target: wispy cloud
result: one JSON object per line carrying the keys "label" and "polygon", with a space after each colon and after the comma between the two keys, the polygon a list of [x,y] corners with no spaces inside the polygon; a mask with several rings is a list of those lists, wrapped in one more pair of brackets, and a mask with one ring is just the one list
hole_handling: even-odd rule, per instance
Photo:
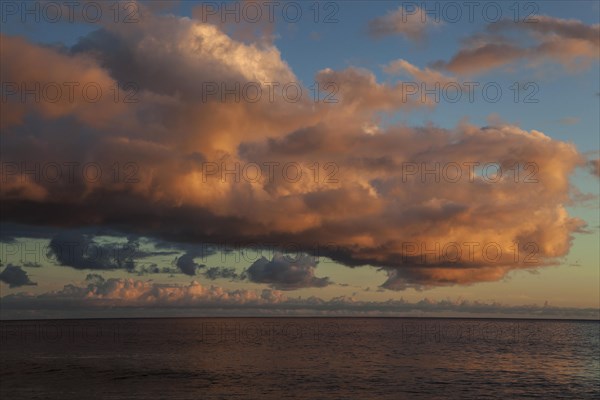
{"label": "wispy cloud", "polygon": [[[569,71],[576,71],[587,68],[599,59],[600,41],[600,25],[586,25],[580,21],[563,19],[546,16],[538,16],[536,22],[517,22],[506,20],[489,24],[486,32],[473,35],[465,41],[465,46],[448,61],[439,61],[432,64],[437,68],[441,68],[457,74],[471,75],[484,73],[497,68],[507,66],[522,60],[532,66],[548,61],[560,64]],[[529,36],[525,39],[520,35],[524,33]],[[520,36],[511,37],[503,34],[512,34]]]}
{"label": "wispy cloud", "polygon": [[442,22],[428,16],[423,9],[410,3],[401,6],[397,9],[389,12],[384,16],[378,17],[370,21],[368,25],[368,30],[370,35],[377,38],[392,35],[398,35],[403,36],[413,41],[421,41],[426,38],[427,31],[434,27],[442,24]]}

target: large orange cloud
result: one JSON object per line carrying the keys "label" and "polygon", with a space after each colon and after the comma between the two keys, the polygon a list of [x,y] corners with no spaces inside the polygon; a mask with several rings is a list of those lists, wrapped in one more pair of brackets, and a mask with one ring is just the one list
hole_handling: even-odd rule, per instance
{"label": "large orange cloud", "polygon": [[[294,102],[279,93],[272,99],[265,95],[256,102],[237,101],[218,92],[206,98],[206,82],[229,85],[274,82],[284,85],[297,79],[271,43],[245,44],[232,39],[214,26],[181,17],[151,17],[141,23],[104,28],[83,38],[68,54],[1,36],[8,81],[94,80],[106,84],[136,82],[138,102],[89,104],[77,101],[58,104],[16,105],[15,116],[2,131],[4,183],[0,192],[3,220],[21,223],[69,226],[107,225],[124,231],[186,242],[296,244],[299,251],[315,252],[351,266],[370,264],[389,270],[388,289],[458,284],[500,279],[511,270],[552,264],[568,253],[573,235],[584,223],[569,216],[564,206],[570,199],[569,174],[585,162],[572,144],[556,141],[541,132],[503,124],[481,128],[465,123],[449,130],[436,127],[380,126],[377,113],[427,105],[403,101],[400,87],[377,82],[372,72],[351,68],[341,71],[326,69],[317,74],[317,82],[338,84],[338,103],[315,103],[308,94]],[[40,165],[96,162],[104,173],[102,179],[70,179],[66,174],[57,179],[21,179],[23,161]],[[30,59],[44,58],[48,65],[43,73],[16,65],[21,49]],[[421,71],[407,62],[395,65],[415,76],[429,77],[432,70]],[[115,162],[121,175],[115,179]]]}

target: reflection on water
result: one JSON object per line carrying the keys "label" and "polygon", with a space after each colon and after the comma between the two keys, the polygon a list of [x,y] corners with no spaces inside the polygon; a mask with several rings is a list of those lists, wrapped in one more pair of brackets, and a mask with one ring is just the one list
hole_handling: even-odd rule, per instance
{"label": "reflection on water", "polygon": [[600,388],[600,324],[596,321],[464,320],[452,319],[336,318],[199,318],[195,319],[141,319],[2,322],[0,334],[2,364],[0,392],[1,398],[119,399],[306,398],[449,399],[482,398],[501,399],[537,396],[544,398],[597,398]]}

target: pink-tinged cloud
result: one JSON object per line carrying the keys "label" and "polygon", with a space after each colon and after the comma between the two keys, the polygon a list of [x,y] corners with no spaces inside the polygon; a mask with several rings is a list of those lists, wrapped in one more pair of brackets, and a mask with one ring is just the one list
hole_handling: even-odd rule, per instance
{"label": "pink-tinged cloud", "polygon": [[161,315],[161,311],[175,309],[195,315],[220,315],[224,313],[250,315],[295,315],[366,316],[426,314],[483,315],[502,315],[550,318],[577,318],[598,319],[600,310],[593,308],[567,308],[548,305],[507,305],[493,301],[489,302],[471,301],[461,299],[433,301],[426,298],[416,302],[410,302],[403,299],[382,301],[359,301],[352,297],[342,296],[327,300],[313,296],[308,298],[288,297],[279,291],[267,289],[261,291],[249,290],[230,290],[214,286],[205,286],[195,280],[188,285],[165,284],[127,279],[105,279],[97,275],[90,275],[82,285],[70,284],[59,290],[36,295],[23,292],[2,297],[2,318],[22,317],[25,311],[29,317],[46,318],[51,315],[69,318],[75,315],[95,315],[103,310],[110,309],[123,315],[148,316]]}
{"label": "pink-tinged cloud", "polygon": [[377,38],[393,35],[400,35],[414,41],[420,41],[425,38],[428,30],[442,23],[432,18],[421,8],[413,4],[408,4],[401,6],[397,9],[389,12],[384,16],[378,17],[370,21],[368,25],[368,30],[370,35]]}
{"label": "pink-tinged cloud", "polygon": [[[433,64],[436,68],[441,68],[457,74],[466,75],[480,74],[500,67],[508,66],[521,60],[533,67],[545,62],[552,62],[560,64],[569,71],[576,71],[587,68],[594,62],[598,61],[600,57],[600,24],[588,25],[576,20],[569,20],[544,16],[538,16],[536,22],[515,22],[506,20],[489,24],[487,33],[473,35],[465,42],[465,47],[461,49],[448,61],[438,61]],[[501,36],[504,34],[515,34],[512,36]],[[529,35],[524,39],[523,34]]]}
{"label": "pink-tinged cloud", "polygon": [[406,75],[412,78],[413,81],[431,84],[439,83],[441,85],[451,82],[456,82],[455,78],[444,74],[438,71],[428,68],[421,69],[414,65],[403,59],[397,59],[384,66],[384,70],[387,74],[394,75]]}
{"label": "pink-tinged cloud", "polygon": [[589,160],[589,166],[591,173],[597,176],[600,176],[600,159]]}
{"label": "pink-tinged cloud", "polygon": [[[53,49],[30,44],[21,38],[0,35],[0,43],[5,57],[0,58],[0,65],[3,75],[3,93],[1,119],[1,128],[21,123],[27,112],[35,111],[44,118],[54,119],[68,117],[76,119],[92,127],[99,127],[120,114],[123,110],[123,105],[113,101],[110,90],[116,86],[116,80],[93,59],[85,55],[75,56],[64,55]],[[39,67],[40,60],[44,61],[44,68]],[[97,88],[104,91],[101,96]]]}
{"label": "pink-tinged cloud", "polygon": [[[218,93],[206,99],[206,82],[242,86],[251,82],[296,82],[294,74],[271,43],[245,44],[232,39],[216,27],[185,18],[165,16],[96,31],[83,38],[67,54],[2,35],[3,65],[7,81],[64,80],[69,70],[74,79],[95,79],[106,84],[135,82],[139,90],[135,103],[30,105],[2,131],[3,162],[10,164],[0,195],[2,214],[6,222],[58,226],[108,226],[126,232],[189,243],[244,244],[266,243],[281,247],[293,242],[299,252],[318,253],[350,266],[373,265],[387,269],[391,275],[385,286],[391,289],[470,283],[500,279],[511,270],[552,265],[569,252],[573,235],[582,229],[583,221],[569,216],[564,206],[570,202],[570,173],[586,162],[572,144],[554,140],[541,132],[504,124],[482,128],[464,123],[451,130],[437,127],[379,126],[378,113],[424,105],[405,102],[397,86],[378,83],[371,72],[350,67],[341,71],[326,69],[317,74],[318,83],[337,83],[339,103],[313,103],[308,95],[292,103],[278,92],[272,100],[267,93],[257,102],[221,100]],[[105,174],[103,179],[70,181],[68,173],[56,179],[24,179],[11,168],[25,161],[42,164],[96,162]],[[43,74],[19,62],[21,48],[30,58],[47,60]],[[446,250],[456,242],[463,253],[457,257],[427,257],[432,249]],[[412,75],[427,77],[432,70],[420,70],[407,62],[397,65]],[[309,267],[304,269],[300,281],[320,286]],[[260,280],[272,275],[268,266],[258,266]],[[114,164],[131,166],[115,179]],[[497,257],[483,252],[490,245],[501,248]]]}

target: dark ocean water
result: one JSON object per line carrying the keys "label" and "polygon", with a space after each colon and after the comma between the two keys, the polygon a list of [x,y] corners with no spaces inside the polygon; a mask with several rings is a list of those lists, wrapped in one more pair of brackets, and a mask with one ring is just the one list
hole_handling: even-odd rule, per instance
{"label": "dark ocean water", "polygon": [[600,398],[600,322],[578,321],[339,318],[195,318],[191,319],[141,319],[2,322],[0,333],[1,350],[0,395],[1,399],[247,399],[482,399],[557,398],[580,399]]}

